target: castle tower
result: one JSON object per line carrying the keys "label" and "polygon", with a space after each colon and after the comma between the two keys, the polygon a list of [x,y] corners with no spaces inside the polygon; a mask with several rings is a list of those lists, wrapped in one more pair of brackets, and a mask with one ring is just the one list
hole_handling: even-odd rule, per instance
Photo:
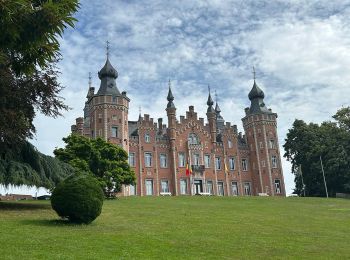
{"label": "castle tower", "polygon": [[279,195],[285,196],[285,189],[278,142],[277,129],[277,114],[267,108],[264,102],[264,92],[260,89],[256,83],[254,74],[254,84],[248,96],[251,103],[250,107],[245,109],[245,116],[242,120],[244,129],[247,137],[247,141],[250,151],[250,159],[249,166],[252,170],[253,194],[257,195],[260,193],[265,193],[271,196]]}
{"label": "castle tower", "polygon": [[97,94],[93,94],[93,90],[90,86],[88,96],[88,105],[90,113],[90,123],[91,137],[94,138],[100,137],[110,142],[120,146],[126,151],[129,152],[128,137],[128,112],[130,99],[126,96],[126,92],[121,93],[117,87],[116,80],[118,76],[118,72],[112,65],[109,59],[109,47],[107,42],[107,58],[105,64],[98,73],[98,76],[101,81]]}
{"label": "castle tower", "polygon": [[175,195],[178,195],[177,183],[176,166],[176,113],[176,108],[173,102],[174,98],[171,89],[170,79],[169,81],[169,89],[167,97],[168,102],[166,110],[168,119],[168,134],[170,142],[170,163],[171,175],[173,176],[174,182],[174,187]]}

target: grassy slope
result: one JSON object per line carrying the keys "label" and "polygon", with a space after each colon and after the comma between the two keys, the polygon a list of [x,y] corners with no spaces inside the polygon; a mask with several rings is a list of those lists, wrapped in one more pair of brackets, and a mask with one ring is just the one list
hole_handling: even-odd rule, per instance
{"label": "grassy slope", "polygon": [[276,258],[345,258],[350,256],[350,200],[306,198],[272,198],[244,197],[232,198],[210,197],[173,197],[161,198],[150,197],[146,198],[128,198],[105,202],[102,215],[89,226],[72,225],[59,221],[47,202],[35,202],[35,207],[26,202],[22,208],[17,205],[0,202],[0,259],[83,259],[102,258],[109,259],[132,258],[171,258],[175,259],[186,258],[227,258],[266,258],[272,256]]}

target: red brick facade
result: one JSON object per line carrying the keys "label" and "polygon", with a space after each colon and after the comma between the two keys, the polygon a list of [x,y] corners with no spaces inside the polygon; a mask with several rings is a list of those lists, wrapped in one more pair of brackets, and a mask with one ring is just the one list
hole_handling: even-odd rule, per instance
{"label": "red brick facade", "polygon": [[[76,125],[72,125],[72,131],[92,138],[101,137],[124,148],[129,154],[129,163],[136,173],[137,181],[136,186],[123,187],[122,195],[156,195],[221,195],[225,196],[256,195],[285,196],[285,190],[278,143],[276,119],[277,115],[270,110],[254,111],[254,103],[256,99],[262,100],[260,96],[248,96],[252,101],[252,108],[246,108],[246,115],[242,120],[246,135],[237,132],[237,126],[223,121],[218,108],[213,109],[210,94],[208,100],[208,106],[207,119],[199,118],[192,105],[184,116],[177,117],[175,103],[169,85],[168,106],[166,110],[167,118],[167,126],[160,118],[156,124],[148,115],[140,116],[137,121],[128,121],[129,100],[125,92],[115,94],[101,93],[102,83],[99,92],[94,95],[94,89],[90,87],[84,111],[84,118],[76,118]],[[186,169],[187,163],[192,170],[192,174],[186,175]]]}

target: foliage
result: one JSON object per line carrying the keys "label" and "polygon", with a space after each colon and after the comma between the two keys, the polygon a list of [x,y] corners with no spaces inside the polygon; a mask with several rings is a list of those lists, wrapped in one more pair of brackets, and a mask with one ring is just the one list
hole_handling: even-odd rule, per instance
{"label": "foliage", "polygon": [[31,138],[36,131],[32,121],[37,110],[46,115],[55,117],[60,115],[60,109],[67,109],[62,100],[58,95],[62,88],[57,79],[58,72],[54,66],[60,57],[58,37],[62,36],[65,27],[73,27],[75,20],[72,16],[78,9],[78,0],[62,0],[58,1],[42,0],[17,0],[15,1],[0,1],[0,26],[1,30],[0,39],[0,152],[0,159],[7,151],[16,149],[17,143],[22,142],[27,138]]}
{"label": "foliage", "polygon": [[[102,213],[92,225],[84,226],[70,224],[65,221],[57,220],[57,216],[53,210],[43,207],[48,205],[49,201],[21,202],[0,202],[0,220],[1,240],[0,254],[2,260],[11,259],[189,259],[348,259],[350,254],[350,233],[348,228],[350,224],[350,200],[342,199],[254,197],[206,197],[196,196],[162,197],[148,197],[128,197],[117,200],[105,200]],[[17,209],[5,210],[8,204],[28,205],[24,211],[22,206]],[[38,207],[30,209],[29,204]]]}
{"label": "foliage", "polygon": [[90,139],[83,136],[73,134],[63,139],[66,144],[65,148],[54,149],[54,153],[56,157],[64,162],[68,163],[75,168],[81,171],[92,173],[98,180],[101,184],[107,197],[111,197],[116,192],[120,192],[122,184],[128,185],[130,184],[134,184],[135,180],[135,175],[128,163],[128,155],[123,149],[100,138],[94,139]]}
{"label": "foliage", "polygon": [[57,186],[53,191],[51,198],[51,203],[52,207],[61,218],[67,218],[71,222],[89,224],[99,216],[101,212],[103,203],[104,195],[99,183],[93,176],[84,174],[76,174],[69,177],[59,184]]}
{"label": "foliage", "polygon": [[339,127],[343,128],[348,131],[350,131],[350,107],[344,107],[340,109],[339,109],[335,115],[333,117],[338,123]]}
{"label": "foliage", "polygon": [[26,142],[19,145],[16,151],[9,151],[2,160],[0,158],[0,183],[6,186],[11,184],[17,186],[23,185],[52,188],[66,177],[74,173],[74,169],[69,165],[55,158],[43,154],[37,151],[33,145],[28,142]]}
{"label": "foliage", "polygon": [[295,120],[292,127],[287,134],[286,142],[284,146],[285,150],[285,157],[292,162],[292,171],[295,175],[295,185],[296,183],[295,193],[303,195],[302,176],[305,186],[305,192],[306,196],[326,196],[320,160],[322,158],[329,196],[335,196],[336,192],[350,193],[350,133],[345,126],[344,121],[340,121],[340,116],[343,114],[341,109],[334,118],[339,122],[324,122],[320,125],[312,123],[308,124],[301,120]]}

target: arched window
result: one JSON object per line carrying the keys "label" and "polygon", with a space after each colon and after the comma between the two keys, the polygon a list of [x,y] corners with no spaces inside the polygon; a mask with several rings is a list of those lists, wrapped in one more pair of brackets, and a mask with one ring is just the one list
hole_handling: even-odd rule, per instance
{"label": "arched window", "polygon": [[194,133],[190,133],[188,139],[189,144],[199,144],[199,141],[197,135]]}

